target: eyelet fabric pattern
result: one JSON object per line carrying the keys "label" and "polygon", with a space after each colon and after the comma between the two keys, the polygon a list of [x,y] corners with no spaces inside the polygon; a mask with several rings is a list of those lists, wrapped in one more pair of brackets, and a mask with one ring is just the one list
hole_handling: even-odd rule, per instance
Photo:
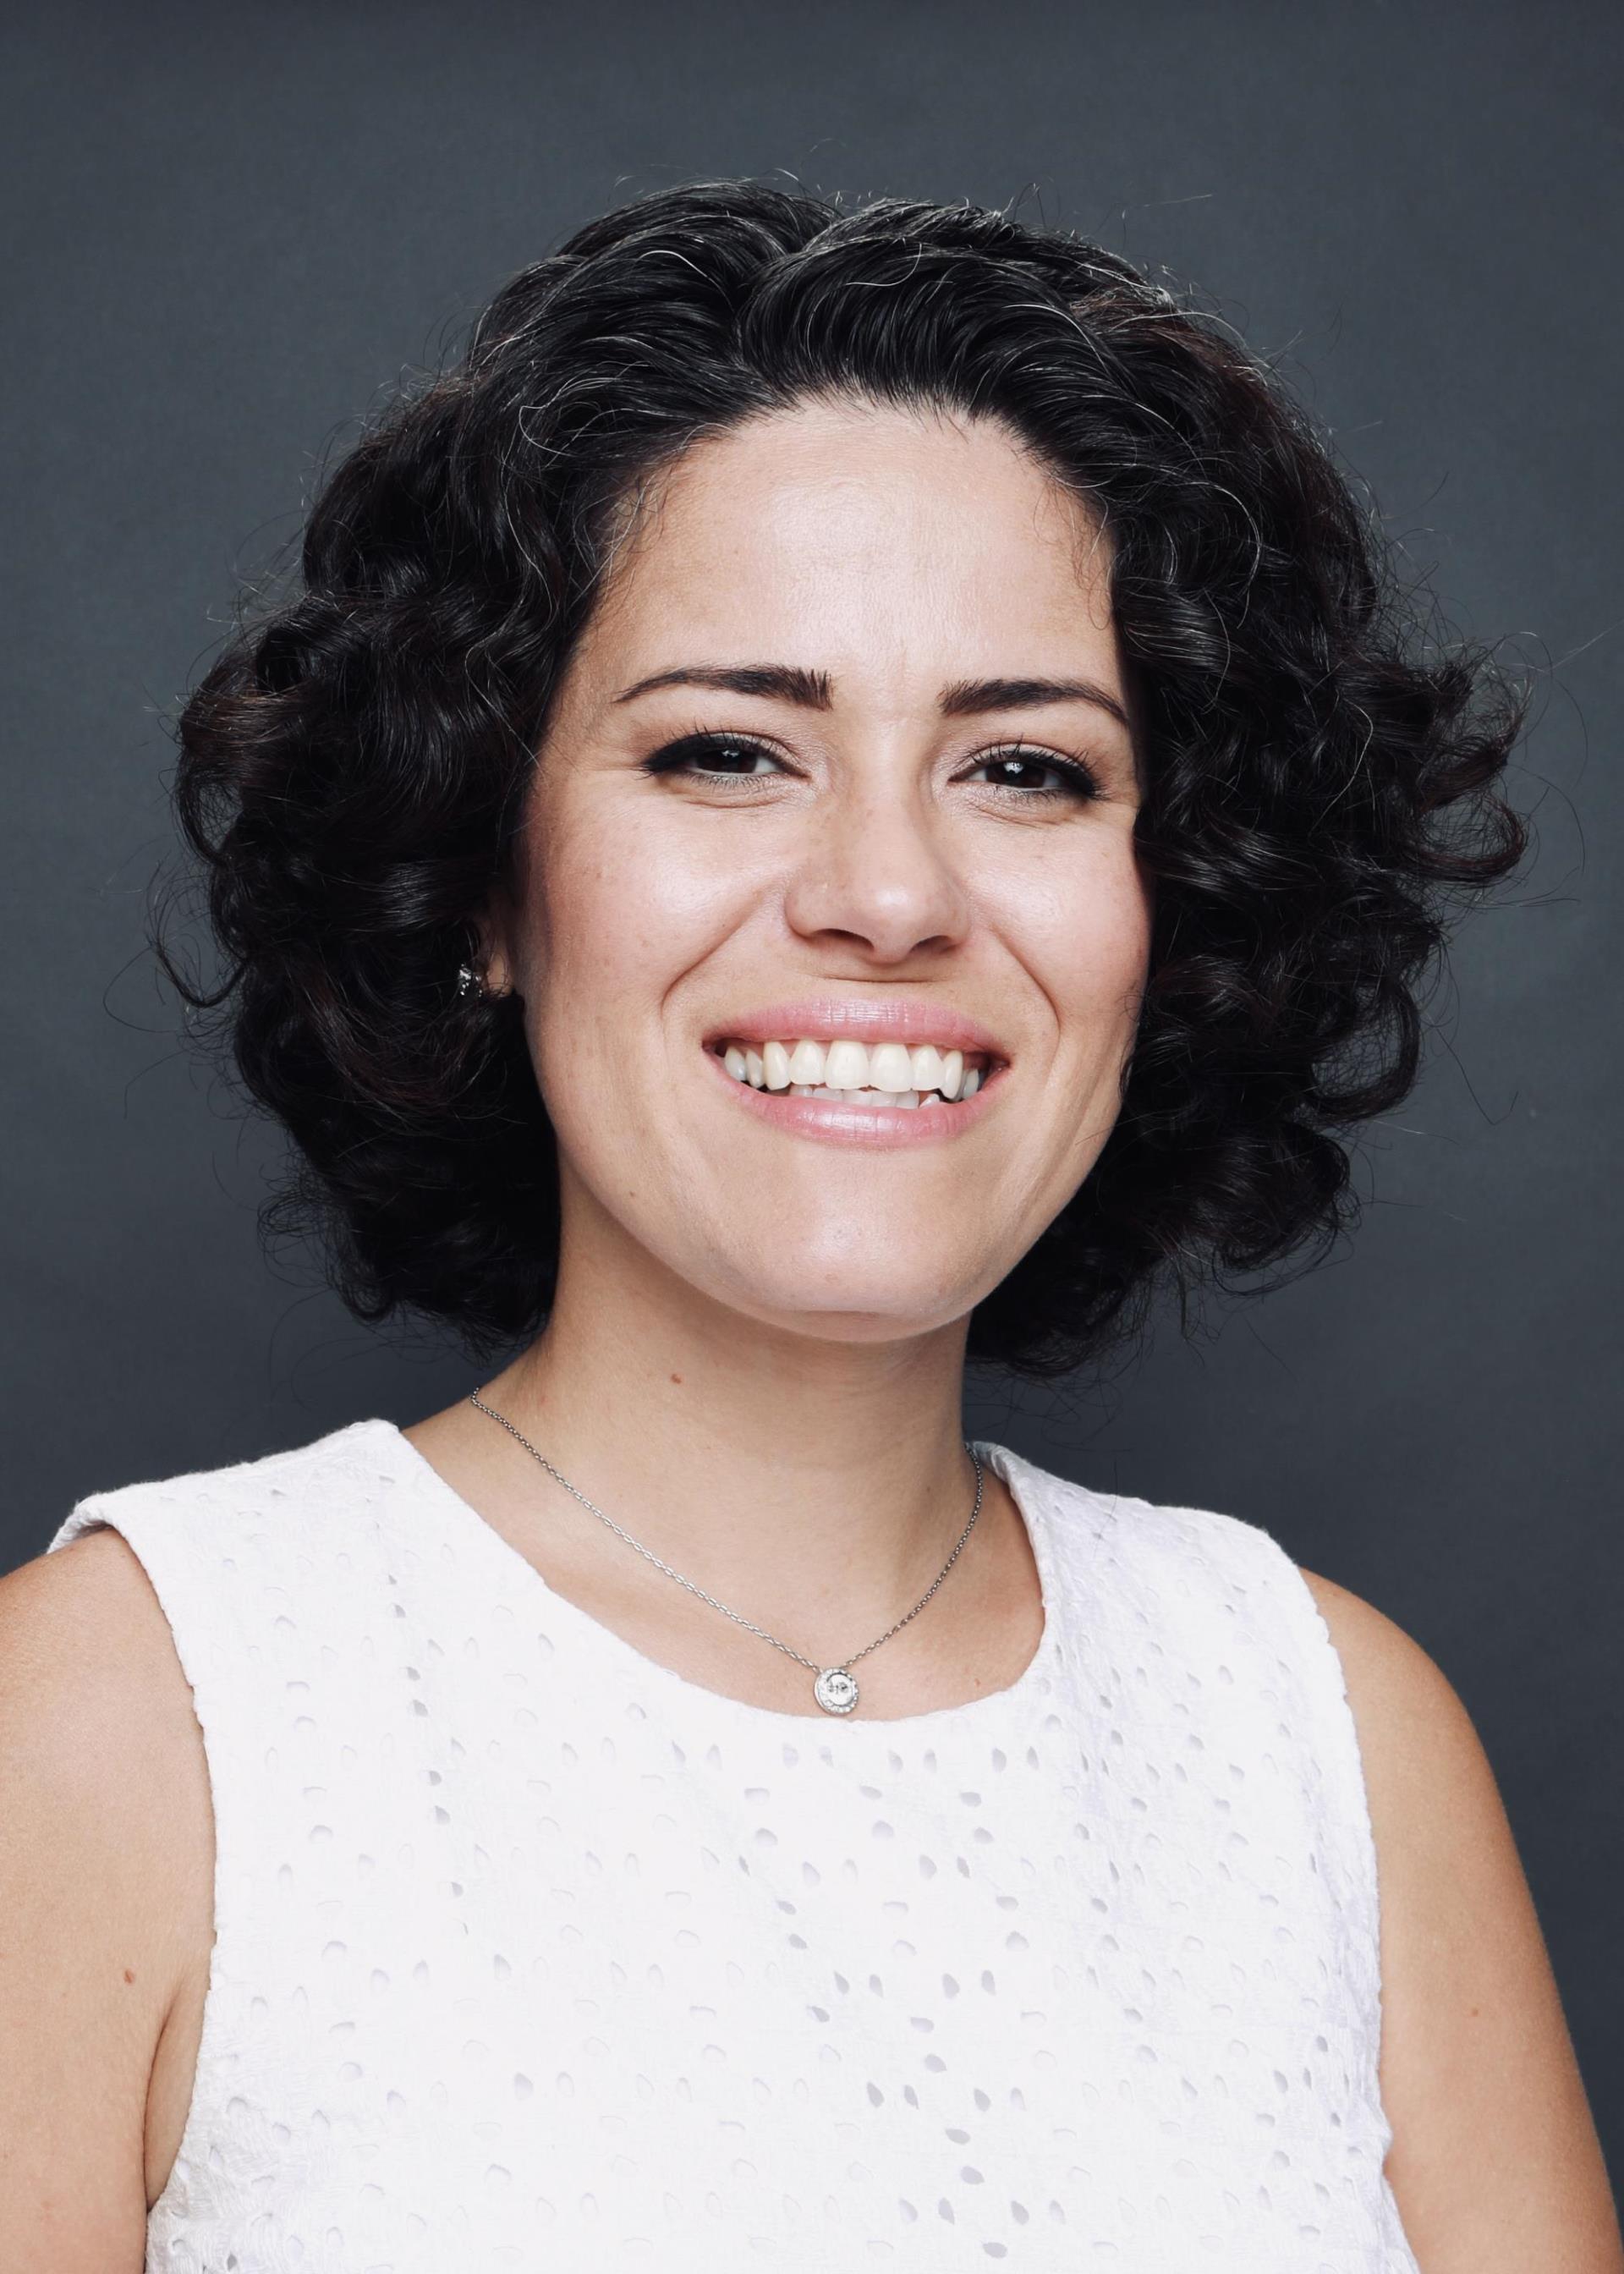
{"label": "eyelet fabric pattern", "polygon": [[1365,1786],[1339,1658],[1300,1571],[1268,1532],[1238,1517],[1091,1491],[993,1443],[978,1448],[1011,1490],[1032,1539],[1047,1615],[1038,1653],[1012,1688],[904,1721],[773,1713],[712,1692],[658,1665],[556,1593],[386,1419],[367,1419],[289,1452],[86,1497],[49,1545],[110,1525],[140,1559],[166,1615],[204,1737],[215,1821],[214,1937],[195,2088],[175,2169],[147,2220],[147,2274],[726,2274],[885,2267],[926,2274],[1418,2274],[1384,2170],[1378,1887]]}

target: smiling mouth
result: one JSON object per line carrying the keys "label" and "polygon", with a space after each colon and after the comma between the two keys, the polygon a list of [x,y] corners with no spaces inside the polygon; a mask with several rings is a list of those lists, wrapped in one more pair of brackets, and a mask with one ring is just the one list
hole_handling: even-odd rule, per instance
{"label": "smiling mouth", "polygon": [[963,1051],[929,1043],[911,1047],[895,1041],[868,1043],[845,1037],[828,1043],[808,1037],[768,1041],[761,1045],[722,1037],[707,1046],[736,1081],[756,1090],[862,1106],[908,1110],[966,1102],[1005,1063],[988,1051]]}

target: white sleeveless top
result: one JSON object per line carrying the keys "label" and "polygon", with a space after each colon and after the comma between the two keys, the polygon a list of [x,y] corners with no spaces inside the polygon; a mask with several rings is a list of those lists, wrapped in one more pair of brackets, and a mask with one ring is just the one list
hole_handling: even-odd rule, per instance
{"label": "white sleeveless top", "polygon": [[140,1558],[168,1617],[204,1736],[216,1826],[215,1930],[195,2090],[172,2178],[148,2218],[147,2274],[587,2274],[635,2267],[670,2274],[820,2274],[860,2264],[951,2274],[1004,2261],[1031,2274],[1419,2274],[1382,2168],[1392,2135],[1380,2097],[1379,1891],[1362,1768],[1338,1655],[1298,1569],[1267,1532],[1240,1518],[1089,1491],[993,1444],[979,1448],[1014,1495],[1032,1540],[1047,1615],[1037,1655],[1011,1689],[904,1721],[791,1715],[735,1702],[665,1669],[554,1592],[387,1421],[372,1418],[274,1457],[89,1495],[49,1543],[111,1525]]}

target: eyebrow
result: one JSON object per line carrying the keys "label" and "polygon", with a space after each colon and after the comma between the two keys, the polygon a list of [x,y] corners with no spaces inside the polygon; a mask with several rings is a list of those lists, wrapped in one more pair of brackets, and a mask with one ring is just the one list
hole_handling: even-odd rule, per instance
{"label": "eyebrow", "polygon": [[[645,693],[673,685],[696,685],[732,693],[774,698],[803,707],[827,711],[833,706],[833,683],[829,674],[790,666],[765,664],[727,667],[694,666],[673,668],[638,681],[613,699],[622,704]],[[1101,708],[1127,729],[1131,725],[1122,702],[1095,682],[1084,679],[1004,677],[952,681],[942,689],[937,702],[941,716],[952,718],[1030,708],[1080,700]]]}

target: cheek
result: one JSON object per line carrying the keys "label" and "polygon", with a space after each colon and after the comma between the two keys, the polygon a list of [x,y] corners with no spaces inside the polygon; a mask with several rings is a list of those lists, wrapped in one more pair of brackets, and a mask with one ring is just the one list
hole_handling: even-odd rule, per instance
{"label": "cheek", "polygon": [[1109,1057],[1128,1039],[1136,1022],[1148,966],[1153,915],[1152,893],[1125,832],[1070,847],[1065,857],[1009,879],[997,917],[1003,937],[1048,1000],[1055,1022],[1057,1052],[1078,1061]]}
{"label": "cheek", "polygon": [[567,1037],[576,1065],[608,1051],[611,1067],[634,1045],[645,1050],[656,1043],[664,998],[737,919],[741,884],[733,864],[702,857],[703,848],[685,840],[676,816],[605,800],[558,814],[537,831],[531,874],[543,881],[533,895],[530,927],[530,998],[547,1056]]}

